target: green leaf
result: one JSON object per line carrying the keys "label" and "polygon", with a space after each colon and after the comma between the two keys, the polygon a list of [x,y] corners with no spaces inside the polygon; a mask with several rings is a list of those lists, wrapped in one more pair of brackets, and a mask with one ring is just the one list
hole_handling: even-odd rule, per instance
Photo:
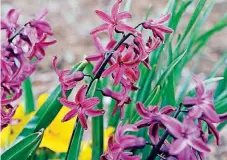
{"label": "green leaf", "polygon": [[[103,115],[100,116],[92,118],[92,159],[95,160],[100,159],[100,157],[102,154],[104,149],[103,146],[104,142],[103,138],[104,138],[103,119]],[[103,105],[102,100],[103,102],[103,96],[101,92],[96,92],[94,95],[94,96],[99,98],[100,102],[96,107],[96,109],[103,109]],[[98,81],[97,84],[97,88],[102,88],[101,83],[101,81]]]}
{"label": "green leaf", "polygon": [[199,16],[200,12],[201,14],[202,9],[204,6],[206,2],[206,0],[199,0],[198,4],[197,4],[196,8],[193,13],[189,22],[185,30],[178,43],[177,44],[176,48],[174,52],[178,51],[181,45],[186,37],[189,33],[194,24]]}
{"label": "green leaf", "polygon": [[66,160],[78,160],[79,155],[80,151],[81,143],[83,136],[84,130],[80,123],[79,123],[78,119],[77,119],[75,127],[73,131],[72,137],[71,140],[68,151],[66,158]]}
{"label": "green leaf", "polygon": [[22,85],[23,90],[23,94],[25,102],[25,114],[28,114],[34,111],[35,109],[34,97],[33,95],[32,88],[32,84],[30,78],[28,78],[30,77],[26,78]]}
{"label": "green leaf", "polygon": [[214,77],[215,77],[215,76],[217,73],[219,69],[227,60],[227,51],[215,65],[213,69],[209,75],[208,74],[207,79]]}
{"label": "green leaf", "polygon": [[[80,123],[79,123],[78,119],[77,119],[74,130],[73,131],[69,146],[66,158],[66,160],[78,160],[81,146],[81,142],[83,137],[84,130]],[[95,92],[98,80],[95,80],[92,85],[88,93],[87,97],[90,98],[88,97],[93,97]]]}
{"label": "green leaf", "polygon": [[226,86],[227,82],[227,65],[226,67],[223,74],[224,80],[220,81],[216,89],[215,94],[215,98],[221,94],[221,93],[227,89],[227,84]]}
{"label": "green leaf", "polygon": [[34,154],[38,147],[41,142],[43,135],[43,129],[39,130],[41,131],[32,134],[28,136],[14,145],[3,153],[1,156],[1,159],[4,160],[18,160],[20,159],[25,160],[32,156]]}
{"label": "green leaf", "polygon": [[185,55],[186,55],[187,51],[185,51],[185,52],[176,58],[167,68],[161,76],[158,81],[156,85],[156,86],[160,85],[162,88],[166,80],[173,70],[176,65],[182,60]]}
{"label": "green leaf", "polygon": [[[34,132],[36,132],[40,130],[42,128],[46,128],[52,121],[61,109],[62,105],[59,101],[58,98],[62,97],[61,96],[62,91],[60,86],[61,85],[57,86],[44,103],[32,118],[24,128],[18,137],[18,139],[24,138],[26,136]],[[73,68],[73,71],[82,71],[85,67],[87,63],[88,62],[83,62],[85,63],[81,63],[80,65]],[[68,95],[72,92],[68,90],[67,95]]]}

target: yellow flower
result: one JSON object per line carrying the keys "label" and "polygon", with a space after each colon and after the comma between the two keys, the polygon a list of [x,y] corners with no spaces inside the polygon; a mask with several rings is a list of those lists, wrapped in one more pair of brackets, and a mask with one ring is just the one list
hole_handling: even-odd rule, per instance
{"label": "yellow flower", "polygon": [[115,130],[115,128],[111,126],[108,127],[108,128],[104,130],[104,150],[105,152],[108,148],[108,141],[110,136],[113,135],[113,134]]}
{"label": "yellow flower", "polygon": [[92,158],[92,149],[90,145],[86,142],[82,142],[81,145],[81,150],[79,156],[79,160],[91,160]]}
{"label": "yellow flower", "polygon": [[68,114],[69,109],[63,106],[55,118],[47,128],[45,129],[44,134],[40,147],[45,147],[50,149],[56,152],[67,152],[68,147],[71,137],[73,130],[74,125],[75,123],[76,117],[66,122],[61,122],[61,121],[67,112]]}
{"label": "yellow flower", "polygon": [[[39,148],[44,147],[45,147],[50,149],[56,152],[67,152],[68,146],[69,145],[73,129],[76,119],[76,117],[66,122],[61,122],[61,121],[65,115],[69,110],[68,108],[63,106],[57,115],[48,127],[45,129],[43,138]],[[21,103],[18,107],[15,114],[13,118],[16,119],[20,119],[19,123],[15,125],[10,125],[4,129],[1,133],[1,148],[5,148],[14,142],[14,141],[35,113],[37,110],[27,115],[25,115],[24,107],[22,106],[25,106]],[[92,153],[91,142],[90,144],[86,142],[82,142],[81,146],[81,150],[79,156],[79,160],[91,160],[92,158]],[[112,127],[108,127],[104,132],[104,151],[107,150],[107,146],[109,137],[112,135],[115,129]],[[38,99],[37,103],[38,109],[44,103],[48,96],[48,94],[41,94]]]}
{"label": "yellow flower", "polygon": [[21,120],[16,124],[14,125],[10,125],[5,128],[1,133],[1,148],[6,148],[15,141],[16,137],[18,136],[29,121],[35,113],[45,101],[47,99],[48,95],[49,94],[41,94],[38,99],[37,103],[37,107],[36,111],[33,112],[25,116],[24,105],[23,103],[19,104],[18,108],[17,108],[14,117],[13,115],[13,119],[17,119]]}

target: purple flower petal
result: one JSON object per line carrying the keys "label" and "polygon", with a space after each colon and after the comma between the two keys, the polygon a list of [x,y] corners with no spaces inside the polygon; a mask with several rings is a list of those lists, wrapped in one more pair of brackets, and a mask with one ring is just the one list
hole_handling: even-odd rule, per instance
{"label": "purple flower petal", "polygon": [[101,19],[110,24],[113,24],[114,23],[111,18],[110,16],[103,12],[98,10],[95,11],[95,12]]}
{"label": "purple flower petal", "polygon": [[187,141],[186,141],[182,138],[174,140],[174,142],[171,142],[173,143],[169,145],[169,153],[172,155],[177,155],[181,152],[186,148],[188,144],[187,145]]}
{"label": "purple flower petal", "polygon": [[66,114],[62,120],[62,122],[68,121],[69,120],[75,117],[78,112],[78,109],[75,108],[73,109]]}
{"label": "purple flower petal", "polygon": [[149,136],[153,144],[157,144],[159,140],[158,131],[159,127],[158,123],[154,123],[150,125],[149,128]]}
{"label": "purple flower petal", "polygon": [[91,108],[91,107],[95,106],[100,102],[99,99],[100,98],[94,97],[93,98],[89,98],[85,100],[82,102],[81,103],[82,107],[86,110]]}
{"label": "purple flower petal", "polygon": [[188,144],[195,149],[200,152],[210,152],[210,149],[207,144],[200,139],[198,138],[193,138],[189,140],[188,139]]}

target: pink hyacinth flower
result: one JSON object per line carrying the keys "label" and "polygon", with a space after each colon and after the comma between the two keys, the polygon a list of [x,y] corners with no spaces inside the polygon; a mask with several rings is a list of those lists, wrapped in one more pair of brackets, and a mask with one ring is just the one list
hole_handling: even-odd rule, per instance
{"label": "pink hyacinth flower", "polygon": [[122,1],[123,0],[117,0],[117,1],[113,6],[111,10],[111,16],[110,16],[105,13],[101,11],[97,10],[95,12],[105,23],[97,27],[91,31],[91,34],[96,34],[100,32],[107,31],[110,38],[112,41],[114,38],[114,31],[116,30],[120,32],[129,31],[127,32],[133,33],[137,31],[133,28],[134,27],[129,26],[122,22],[123,19],[131,18],[131,14],[130,13],[125,11],[123,12],[119,12],[119,8]]}
{"label": "pink hyacinth flower", "polygon": [[97,97],[87,98],[86,99],[86,95],[87,85],[83,85],[79,90],[76,95],[75,97],[75,101],[70,101],[64,98],[59,98],[61,104],[62,104],[71,109],[64,117],[62,120],[64,122],[69,120],[78,115],[79,120],[84,129],[87,129],[86,115],[89,116],[93,117],[102,115],[106,111],[102,110],[96,110],[92,108],[92,107],[96,106],[99,102],[99,100]]}
{"label": "pink hyacinth flower", "polygon": [[37,58],[38,61],[42,60],[42,58],[46,55],[45,50],[45,48],[56,43],[56,40],[46,41],[48,37],[48,35],[44,33],[41,37],[38,37],[37,33],[33,28],[27,27],[26,26],[25,30],[29,40],[31,48],[30,46],[30,48],[29,52],[28,57],[30,60],[34,58]]}
{"label": "pink hyacinth flower", "polygon": [[193,76],[193,79],[197,82],[196,93],[196,97],[185,97],[185,99],[183,101],[183,105],[188,106],[193,106],[189,111],[188,115],[193,118],[196,118],[205,117],[211,121],[213,123],[218,123],[220,120],[218,115],[215,110],[214,105],[213,91],[210,91],[206,92],[205,85],[203,81],[196,76]]}
{"label": "pink hyacinth flower", "polygon": [[52,29],[50,25],[45,19],[46,15],[47,15],[48,11],[47,9],[44,9],[36,16],[37,17],[29,22],[30,26],[35,28],[37,32],[39,37],[40,37],[44,34],[51,35],[53,35],[53,33]]}
{"label": "pink hyacinth flower", "polygon": [[57,57],[55,56],[52,63],[53,65],[53,67],[55,71],[59,78],[59,82],[60,82],[62,88],[62,92],[63,98],[66,98],[66,93],[65,93],[66,91],[71,89],[75,87],[78,81],[81,81],[84,77],[84,76],[83,72],[78,71],[73,73],[72,72],[71,70],[66,70],[68,69],[61,70],[57,69]]}
{"label": "pink hyacinth flower", "polygon": [[11,118],[14,116],[17,106],[15,107],[10,106],[12,105],[8,105],[6,106],[1,106],[1,126],[0,131],[6,127],[10,124],[15,124],[20,120],[15,120]]}
{"label": "pink hyacinth flower", "polygon": [[122,54],[117,51],[116,54],[116,62],[113,64],[102,73],[102,77],[105,77],[111,74],[115,73],[114,80],[114,85],[117,85],[121,80],[124,74],[133,84],[138,78],[135,73],[133,69],[132,68],[140,64],[140,59],[139,57],[135,57],[134,55],[132,46],[129,46],[128,50],[127,51],[123,57]]}
{"label": "pink hyacinth flower", "polygon": [[153,20],[152,19],[147,21],[143,23],[143,27],[146,29],[148,29],[152,30],[154,37],[157,38],[157,37],[160,38],[161,41],[164,42],[164,34],[167,33],[168,33],[168,34],[173,32],[174,31],[170,28],[164,25],[169,21],[169,20],[171,16],[171,13],[169,13],[169,14],[161,16],[158,20],[155,21]]}
{"label": "pink hyacinth flower", "polygon": [[115,160],[124,160],[128,159],[133,160],[140,160],[141,158],[141,156],[133,156],[133,153],[128,151],[127,152],[124,150],[136,148],[140,148],[144,147],[146,143],[144,139],[142,137],[138,137],[131,135],[125,135],[126,132],[130,131],[134,132],[138,131],[136,125],[132,124],[125,124],[123,127],[121,122],[120,122],[116,130],[115,137],[110,137],[108,143],[108,149],[106,152],[105,151],[101,157],[102,160],[110,160],[108,159]]}
{"label": "pink hyacinth flower", "polygon": [[200,134],[200,129],[195,124],[193,120],[189,117],[184,117],[184,121],[182,125],[177,119],[164,115],[162,115],[162,117],[161,121],[163,124],[167,129],[170,134],[176,138],[172,144],[170,144],[169,149],[169,153],[173,155],[177,155],[181,153],[185,149],[189,146],[193,148],[197,151],[202,152],[210,152],[210,149],[206,143],[201,139]]}
{"label": "pink hyacinth flower", "polygon": [[142,118],[143,119],[139,121],[135,124],[140,128],[144,127],[149,126],[149,136],[153,144],[157,144],[159,140],[159,138],[158,134],[161,123],[162,114],[163,115],[169,115],[175,111],[175,108],[171,107],[172,106],[167,106],[163,107],[159,112],[158,110],[158,106],[151,106],[147,108],[140,102],[138,102],[137,101],[136,106],[137,111]]}
{"label": "pink hyacinth flower", "polygon": [[9,36],[11,36],[14,31],[15,33],[16,28],[20,27],[19,26],[17,22],[20,14],[19,10],[14,9],[10,9],[7,14],[7,15],[5,19],[1,19],[1,30],[5,29],[6,31],[6,37],[9,38],[11,37]]}
{"label": "pink hyacinth flower", "polygon": [[110,41],[106,46],[105,48],[103,45],[102,45],[100,40],[98,36],[97,35],[93,35],[92,37],[96,48],[97,49],[97,53],[89,55],[86,58],[86,60],[90,62],[91,61],[95,61],[96,63],[92,72],[94,74],[96,74],[101,65],[105,58],[105,53],[110,51],[112,48],[113,50],[113,48],[117,41],[113,40]]}

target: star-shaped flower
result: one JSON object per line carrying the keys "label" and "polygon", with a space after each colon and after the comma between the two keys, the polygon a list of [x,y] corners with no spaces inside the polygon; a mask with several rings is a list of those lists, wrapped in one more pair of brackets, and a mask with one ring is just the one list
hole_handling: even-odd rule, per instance
{"label": "star-shaped flower", "polygon": [[91,34],[96,34],[100,32],[107,31],[110,38],[112,41],[114,38],[114,31],[116,30],[120,32],[122,32],[127,31],[133,33],[137,31],[133,28],[134,27],[129,26],[122,22],[123,19],[131,18],[131,14],[130,13],[125,11],[123,12],[119,12],[119,8],[122,1],[123,0],[117,0],[117,1],[113,6],[111,12],[111,16],[110,16],[105,13],[101,11],[97,10],[95,12],[101,19],[105,21],[105,23],[97,27],[91,31]]}
{"label": "star-shaped flower", "polygon": [[159,112],[158,110],[158,106],[151,106],[147,108],[145,108],[145,107],[141,102],[137,102],[136,107],[137,110],[139,114],[142,118],[142,120],[141,120],[136,123],[139,128],[149,126],[149,136],[153,143],[156,144],[158,143],[159,139],[158,133],[160,125],[161,125],[161,121],[162,115],[168,115],[174,112],[175,110],[174,108],[170,106],[167,106],[163,107]]}
{"label": "star-shaped flower", "polygon": [[196,76],[193,76],[193,79],[197,82],[196,93],[197,96],[195,97],[185,97],[184,101],[183,99],[183,103],[187,108],[187,106],[191,107],[192,106],[194,107],[190,108],[188,115],[193,118],[196,118],[205,117],[211,121],[213,123],[218,123],[220,120],[218,115],[215,110],[214,105],[213,91],[210,91],[206,92],[205,85],[203,81]]}
{"label": "star-shaped flower", "polygon": [[138,78],[135,73],[133,69],[133,67],[138,66],[140,62],[140,58],[136,56],[135,55],[133,51],[132,45],[131,47],[130,45],[126,52],[124,56],[121,55],[123,54],[117,51],[115,53],[116,58],[116,62],[113,64],[102,73],[102,77],[105,77],[113,73],[114,73],[114,85],[117,85],[121,80],[124,74],[133,84]]}
{"label": "star-shaped flower", "polygon": [[157,38],[157,37],[160,38],[161,41],[164,42],[164,34],[167,33],[172,33],[173,31],[172,29],[164,25],[169,21],[169,20],[171,16],[171,13],[169,13],[169,14],[161,16],[158,20],[155,21],[153,20],[152,19],[147,21],[142,24],[145,29],[148,29],[152,30],[154,37]]}
{"label": "star-shaped flower", "polygon": [[102,154],[104,155],[101,156],[101,160],[124,160],[129,159],[138,160],[142,158],[139,156],[133,156],[133,153],[128,151],[126,152],[125,150],[136,148],[143,148],[146,144],[145,140],[141,137],[137,137],[132,135],[125,135],[126,132],[130,131],[134,132],[138,131],[136,125],[132,124],[126,124],[123,126],[120,122],[116,130],[116,132],[114,138],[112,135],[109,139],[108,144],[108,150]]}
{"label": "star-shaped flower", "polygon": [[63,122],[71,119],[77,115],[78,115],[79,120],[84,129],[87,129],[86,115],[93,117],[98,116],[104,114],[105,111],[103,110],[96,110],[91,107],[93,107],[99,103],[99,99],[97,97],[87,98],[86,99],[86,95],[87,85],[83,85],[79,90],[76,95],[75,97],[75,101],[70,101],[64,98],[59,98],[59,99],[61,103],[62,104],[71,109],[64,117],[62,120]]}
{"label": "star-shaped flower", "polygon": [[96,74],[101,65],[105,58],[105,53],[109,52],[114,46],[115,45],[117,41],[113,40],[110,41],[106,46],[106,47],[103,46],[100,41],[99,37],[97,35],[93,35],[92,37],[96,48],[97,49],[97,53],[93,54],[87,56],[86,59],[88,61],[95,61],[97,62],[92,72],[94,74]]}
{"label": "star-shaped flower", "polygon": [[75,87],[78,81],[81,81],[84,77],[84,76],[83,72],[77,71],[72,73],[72,71],[67,69],[61,70],[57,69],[56,62],[57,64],[57,57],[55,56],[52,63],[53,65],[53,67],[55,71],[59,78],[59,82],[61,83],[62,92],[63,98],[66,98],[66,93],[65,93],[66,91],[71,89]]}
{"label": "star-shaped flower", "polygon": [[182,125],[178,120],[169,116],[162,116],[162,120],[161,121],[167,129],[170,134],[176,138],[176,140],[174,140],[174,142],[169,145],[169,153],[173,155],[177,155],[181,153],[184,149],[189,146],[200,152],[210,152],[210,148],[208,146],[201,138],[200,133],[200,129],[195,124],[193,120],[189,117],[184,117],[184,120]]}

